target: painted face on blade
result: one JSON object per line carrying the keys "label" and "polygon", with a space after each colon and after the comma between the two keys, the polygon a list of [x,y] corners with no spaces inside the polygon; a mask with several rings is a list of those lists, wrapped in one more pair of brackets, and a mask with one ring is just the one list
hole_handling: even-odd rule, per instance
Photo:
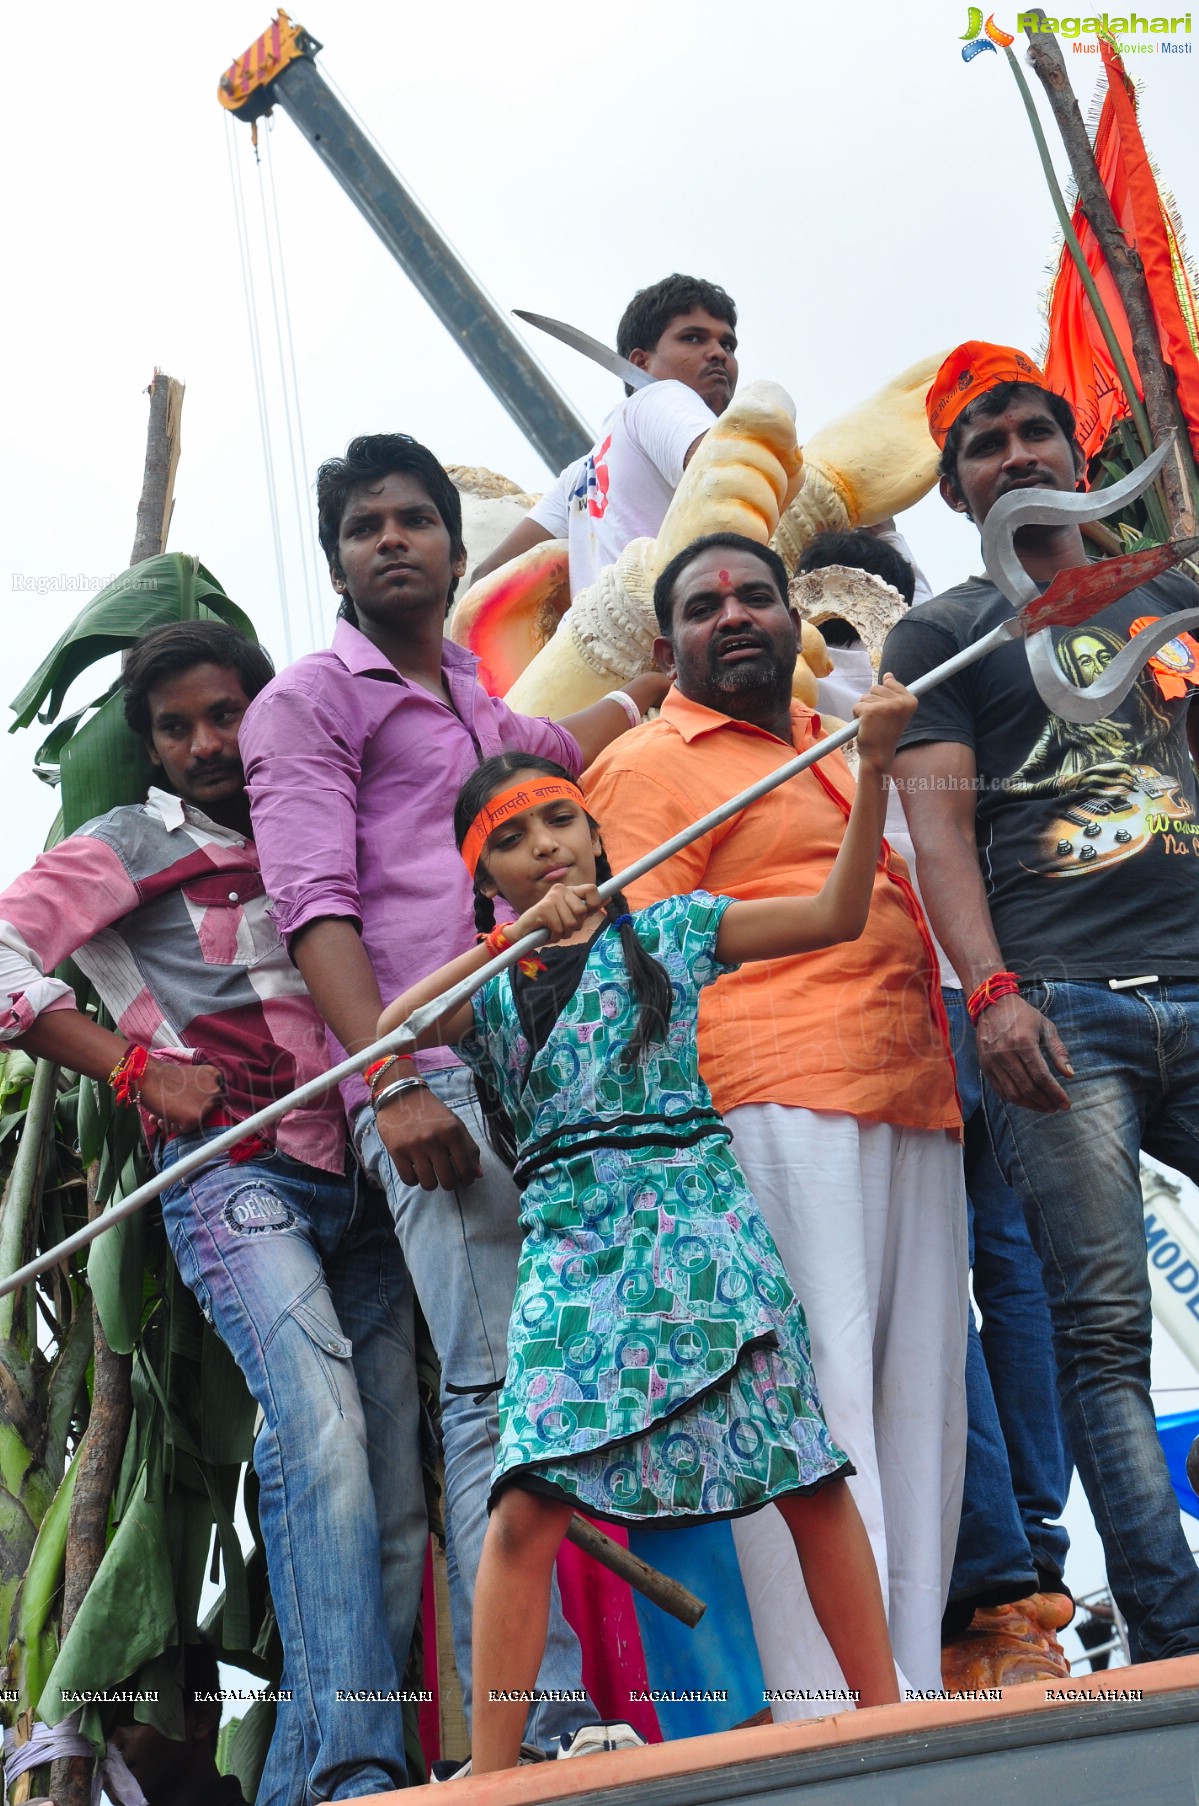
{"label": "painted face on blade", "polygon": [[150,756],[171,789],[184,800],[211,814],[223,805],[244,800],[244,774],[238,746],[239,729],[249,701],[236,670],[208,662],[155,685],[149,692]]}
{"label": "painted face on blade", "polygon": [[629,359],[658,379],[675,379],[692,388],[718,416],[725,411],[735,390],[738,376],[736,333],[727,321],[721,320],[700,307],[676,316],[667,325],[652,351],[634,349]]}
{"label": "painted face on blade", "polygon": [[338,558],[343,579],[334,578],[335,587],[348,592],[362,620],[385,628],[410,613],[445,612],[453,577],[461,577],[465,569],[465,555],[452,559],[450,534],[428,492],[417,477],[394,471],[377,483],[355,489],[349,495],[339,527]]}
{"label": "painted face on blade", "polygon": [[[484,846],[480,871],[480,887],[487,895],[501,894],[518,913],[533,906],[555,882],[580,885],[594,882],[596,858],[602,845],[585,812],[569,798],[554,798],[508,819],[493,831]],[[506,778],[504,788],[538,780],[542,773],[526,772]]]}
{"label": "painted face on blade", "polygon": [[682,694],[721,713],[741,712],[728,705],[749,694],[773,697],[789,695],[798,648],[796,616],[778,590],[773,572],[761,559],[746,551],[718,547],[700,554],[685,569],[674,587],[671,639],[655,642],[655,658],[664,670],[672,670]]}
{"label": "painted face on blade", "polygon": [[1037,391],[1014,394],[1005,410],[997,416],[982,416],[966,424],[958,453],[956,485],[949,477],[941,480],[941,495],[956,511],[966,513],[981,527],[994,503],[1013,489],[1036,486],[1073,493],[1084,469],[1081,452],[1064,434]]}

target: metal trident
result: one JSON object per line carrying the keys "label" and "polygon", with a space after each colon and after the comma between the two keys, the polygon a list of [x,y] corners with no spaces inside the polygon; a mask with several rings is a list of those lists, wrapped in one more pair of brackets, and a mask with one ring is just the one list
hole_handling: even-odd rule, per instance
{"label": "metal trident", "polygon": [[[1172,452],[1173,436],[1116,485],[1088,494],[1072,494],[1040,488],[1013,489],[994,503],[981,530],[986,574],[1018,611],[1036,602],[1039,587],[1022,566],[1014,545],[1016,530],[1027,525],[1056,526],[1094,522],[1116,512],[1147,489]],[[1052,636],[1047,629],[1025,633],[1030,673],[1041,699],[1052,712],[1075,724],[1090,724],[1110,714],[1127,695],[1144,664],[1162,646],[1199,623],[1199,606],[1170,615],[1139,630],[1092,684],[1082,687],[1067,680],[1055,657]],[[1112,601],[1199,550],[1198,538],[1179,540],[1059,574],[1042,600],[1066,604],[1070,590],[1086,600],[1084,619],[1104,605],[1101,596]],[[1059,605],[1054,625],[1067,625]]]}

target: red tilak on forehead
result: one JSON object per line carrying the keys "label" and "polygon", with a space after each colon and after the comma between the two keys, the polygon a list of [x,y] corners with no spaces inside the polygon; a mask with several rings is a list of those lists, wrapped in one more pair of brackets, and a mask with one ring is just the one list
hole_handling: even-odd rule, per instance
{"label": "red tilak on forehead", "polygon": [[726,585],[731,581],[729,572],[722,568],[718,573],[719,582]]}

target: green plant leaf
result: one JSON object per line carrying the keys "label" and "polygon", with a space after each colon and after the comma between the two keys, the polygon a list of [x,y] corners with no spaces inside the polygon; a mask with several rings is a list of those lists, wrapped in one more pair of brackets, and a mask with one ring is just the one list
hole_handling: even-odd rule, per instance
{"label": "green plant leaf", "polygon": [[43,720],[55,721],[71,683],[92,664],[123,649],[152,628],[168,622],[201,618],[220,618],[252,639],[257,638],[248,617],[226,595],[219,583],[193,555],[167,552],[127,569],[86,605],[11,704],[17,718],[10,731],[29,725],[44,702]]}
{"label": "green plant leaf", "polygon": [[131,733],[124,720],[122,695],[114,694],[61,748],[61,806],[64,837],[120,805],[142,802],[158,775],[141,740]]}
{"label": "green plant leaf", "polygon": [[34,772],[42,781],[55,786],[61,781],[61,750],[77,730],[84,717],[101,708],[119,688],[119,680],[114,680],[102,694],[70,715],[59,720],[35,753],[33,763]]}
{"label": "green plant leaf", "polygon": [[257,1792],[274,1728],[276,1707],[272,1701],[256,1700],[238,1726],[236,1734],[230,1741],[228,1756],[230,1772],[236,1776],[247,1799],[253,1800]]}
{"label": "green plant leaf", "polygon": [[121,1521],[84,1598],[37,1702],[40,1715],[48,1724],[56,1724],[74,1708],[61,1697],[63,1690],[114,1687],[177,1639],[175,1603],[163,1506],[143,1489]]}
{"label": "green plant leaf", "polygon": [[89,1285],[109,1344],[118,1354],[131,1354],[141,1328],[144,1294],[144,1259],[145,1228],[143,1214],[138,1212],[114,1225],[91,1244],[87,1268]]}
{"label": "green plant leaf", "polygon": [[85,1168],[98,1158],[102,1148],[105,1134],[111,1119],[113,1099],[108,1087],[83,1076],[80,1080],[77,1119],[77,1134],[80,1160]]}
{"label": "green plant leaf", "polygon": [[57,1641],[50,1611],[62,1581],[70,1508],[79,1466],[78,1449],[39,1528],[14,1612],[13,1634],[8,1653],[10,1679],[21,1689],[17,1710],[33,1709],[41,1694],[56,1655]]}

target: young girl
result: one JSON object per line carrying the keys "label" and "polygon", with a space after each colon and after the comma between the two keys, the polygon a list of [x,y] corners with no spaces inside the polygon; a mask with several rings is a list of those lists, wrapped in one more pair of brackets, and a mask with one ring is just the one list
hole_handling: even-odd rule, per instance
{"label": "young girl", "polygon": [[[869,911],[894,748],[916,701],[890,677],[858,703],[860,778],[844,841],[819,895],[744,902],[700,892],[665,900],[631,916],[622,897],[597,898],[610,869],[582,795],[560,766],[516,752],[485,761],[462,789],[455,812],[455,835],[474,880],[483,943],[408,990],[382,1014],[381,1035],[533,929],[546,929],[553,944],[495,978],[421,1037],[423,1046],[454,1042],[502,1113],[496,1132],[522,1187],[524,1241],[511,1323],[490,1519],[474,1597],[473,1774],[514,1765],[544,1645],[553,1562],[573,1510],[622,1523],[682,1524],[777,1505],[794,1540],[810,1598],[848,1683],[868,1705],[899,1698],[876,1568],[846,1477],[853,1470],[825,1428],[812,1376],[806,1322],[697,1068],[696,1023],[700,989],[742,961],[798,954],[859,936]],[[518,914],[514,926],[493,927],[497,894]]]}

